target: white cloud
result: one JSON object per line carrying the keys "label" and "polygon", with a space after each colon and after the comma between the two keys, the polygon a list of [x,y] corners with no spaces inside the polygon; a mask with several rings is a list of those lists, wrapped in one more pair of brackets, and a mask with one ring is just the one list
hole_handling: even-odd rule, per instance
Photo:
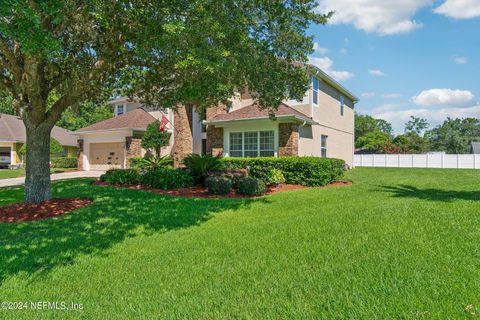
{"label": "white cloud", "polygon": [[326,48],[321,47],[319,43],[317,42],[315,42],[313,48],[313,49],[315,52],[320,54],[321,55],[325,55],[328,51],[328,49]]}
{"label": "white cloud", "polygon": [[477,118],[480,113],[480,105],[476,105],[471,107],[459,108],[443,108],[432,112],[432,110],[427,108],[415,109],[416,108],[397,110],[399,109],[390,110],[386,109],[376,108],[372,111],[372,116],[383,119],[391,123],[396,133],[403,133],[405,123],[409,121],[411,115],[427,119],[431,127],[441,124],[447,117],[456,118],[474,117]]}
{"label": "white cloud", "polygon": [[434,9],[434,12],[440,14],[444,15],[448,17],[459,19],[467,19],[471,18],[480,17],[480,1],[476,0],[447,0],[438,7]]}
{"label": "white cloud", "polygon": [[392,99],[400,98],[402,95],[398,93],[386,93],[388,94],[383,94],[382,96],[383,98]]}
{"label": "white cloud", "polygon": [[[410,32],[415,29],[422,27],[421,23],[414,20],[413,17],[417,10],[425,6],[433,4],[435,0],[404,0],[400,1],[390,0],[319,0],[319,11],[323,13],[333,11],[335,12],[329,23],[334,24],[352,24],[358,29],[383,35],[390,35]],[[473,2],[479,0],[469,0]]]}
{"label": "white cloud", "polygon": [[365,92],[361,94],[361,97],[364,98],[371,98],[375,96],[375,93],[373,92]]}
{"label": "white cloud", "polygon": [[345,48],[343,48],[339,50],[339,53],[343,55],[347,55],[348,54],[348,50]]}
{"label": "white cloud", "polygon": [[310,57],[309,62],[310,63],[315,65],[333,78],[338,81],[344,81],[353,77],[354,77],[354,74],[350,72],[346,71],[340,71],[333,69],[333,66],[334,62],[328,57]]}
{"label": "white cloud", "polygon": [[381,70],[375,69],[369,69],[368,71],[371,75],[376,76],[384,76],[384,74]]}
{"label": "white cloud", "polygon": [[457,64],[466,64],[468,61],[469,60],[465,57],[454,57],[454,62]]}
{"label": "white cloud", "polygon": [[395,110],[401,107],[401,105],[399,104],[389,104],[387,103],[374,108],[372,111],[375,113],[381,113]]}
{"label": "white cloud", "polygon": [[418,105],[423,106],[453,107],[468,107],[472,106],[476,103],[474,94],[467,90],[437,89],[423,90],[419,95],[412,97],[413,102]]}

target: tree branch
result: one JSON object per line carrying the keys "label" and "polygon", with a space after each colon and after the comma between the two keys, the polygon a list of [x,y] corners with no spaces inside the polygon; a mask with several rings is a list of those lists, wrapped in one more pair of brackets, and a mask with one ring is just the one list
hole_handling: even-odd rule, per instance
{"label": "tree branch", "polygon": [[107,69],[109,64],[104,60],[100,60],[95,63],[90,71],[84,78],[77,81],[72,85],[70,87],[66,94],[56,101],[46,114],[46,121],[50,123],[56,123],[60,118],[63,111],[68,107],[77,103],[89,92],[88,87],[92,85],[91,82],[101,80],[103,73],[103,71]]}

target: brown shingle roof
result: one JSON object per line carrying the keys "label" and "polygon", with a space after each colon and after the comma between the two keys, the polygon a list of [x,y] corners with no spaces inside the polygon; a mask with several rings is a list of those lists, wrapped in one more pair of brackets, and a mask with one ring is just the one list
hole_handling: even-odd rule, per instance
{"label": "brown shingle roof", "polygon": [[[224,114],[220,114],[216,116],[208,122],[219,122],[240,120],[244,120],[262,118],[268,118],[270,114],[268,109],[261,110],[257,104],[252,104],[252,105]],[[307,120],[312,120],[308,116],[297,110],[283,103],[281,103],[278,108],[274,113],[275,116],[280,117],[291,116],[296,117]]]}
{"label": "brown shingle roof", "polygon": [[[16,116],[5,114],[0,114],[0,141],[5,142],[16,142],[25,143],[26,139],[26,132],[24,124],[21,118]],[[55,126],[52,130],[51,136],[56,140],[63,146],[77,146],[77,141],[78,137],[66,129]]]}
{"label": "brown shingle roof", "polygon": [[122,115],[111,118],[80,129],[75,132],[79,133],[93,131],[103,131],[117,129],[146,129],[148,125],[157,119],[143,109],[139,108],[128,112]]}

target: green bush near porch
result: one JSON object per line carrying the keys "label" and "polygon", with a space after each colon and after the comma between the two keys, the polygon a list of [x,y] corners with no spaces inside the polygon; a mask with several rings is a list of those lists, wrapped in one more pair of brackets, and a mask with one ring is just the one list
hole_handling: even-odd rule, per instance
{"label": "green bush near porch", "polygon": [[53,157],[55,158],[51,158],[50,165],[51,168],[76,168],[77,166],[77,158],[71,157]]}
{"label": "green bush near porch", "polygon": [[283,174],[287,184],[298,184],[306,186],[322,186],[330,183],[343,177],[345,170],[345,163],[343,160],[327,158],[309,157],[270,157],[266,158],[224,158],[223,160],[227,169],[241,169],[250,168],[250,176],[266,181],[269,179],[268,175],[271,169],[279,169]]}

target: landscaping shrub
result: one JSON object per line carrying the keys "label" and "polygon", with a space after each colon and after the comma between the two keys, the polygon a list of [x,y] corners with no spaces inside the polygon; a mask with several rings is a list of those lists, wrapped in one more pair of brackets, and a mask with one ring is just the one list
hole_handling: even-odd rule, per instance
{"label": "landscaping shrub", "polygon": [[210,171],[204,174],[205,177],[221,177],[219,176],[225,177],[231,180],[232,182],[232,187],[236,189],[237,188],[239,179],[248,176],[248,171],[245,169],[237,169],[233,170],[228,170],[214,171]]}
{"label": "landscaping shrub", "polygon": [[221,157],[216,156],[192,154],[188,156],[183,160],[184,165],[186,166],[190,173],[195,179],[198,183],[207,172],[211,171],[215,171],[222,170],[224,166],[224,164]]}
{"label": "landscaping shrub", "polygon": [[309,157],[285,157],[271,158],[226,158],[222,159],[227,169],[236,169],[249,168],[249,175],[253,177],[268,181],[268,174],[270,169],[279,169],[283,174],[287,184],[298,184],[308,186],[323,186],[341,178],[345,171],[345,164],[343,160],[327,158]]}
{"label": "landscaping shrub", "polygon": [[267,181],[264,181],[268,184],[277,185],[284,183],[285,183],[285,178],[281,170],[279,169],[273,168],[269,170],[268,175]]}
{"label": "landscaping shrub", "polygon": [[105,174],[100,177],[100,180],[106,182],[110,184],[120,185],[137,184],[140,182],[140,175],[137,170],[133,169],[110,169]]}
{"label": "landscaping shrub", "polygon": [[77,168],[77,158],[71,157],[55,157],[50,159],[50,167],[53,168]]}
{"label": "landscaping shrub", "polygon": [[194,182],[193,178],[184,170],[180,169],[175,169],[171,167],[162,167],[157,169],[147,171],[142,177],[142,183],[147,186],[154,188],[162,189],[166,190],[173,189],[184,188],[193,186]]}
{"label": "landscaping shrub", "polygon": [[208,192],[211,194],[220,195],[225,195],[230,193],[233,184],[231,179],[228,178],[223,176],[214,176],[210,177],[205,178],[205,184],[208,188]]}
{"label": "landscaping shrub", "polygon": [[252,196],[265,194],[266,190],[266,186],[265,182],[260,179],[252,177],[244,177],[239,180],[238,185],[238,191],[240,194],[247,195],[252,195]]}

